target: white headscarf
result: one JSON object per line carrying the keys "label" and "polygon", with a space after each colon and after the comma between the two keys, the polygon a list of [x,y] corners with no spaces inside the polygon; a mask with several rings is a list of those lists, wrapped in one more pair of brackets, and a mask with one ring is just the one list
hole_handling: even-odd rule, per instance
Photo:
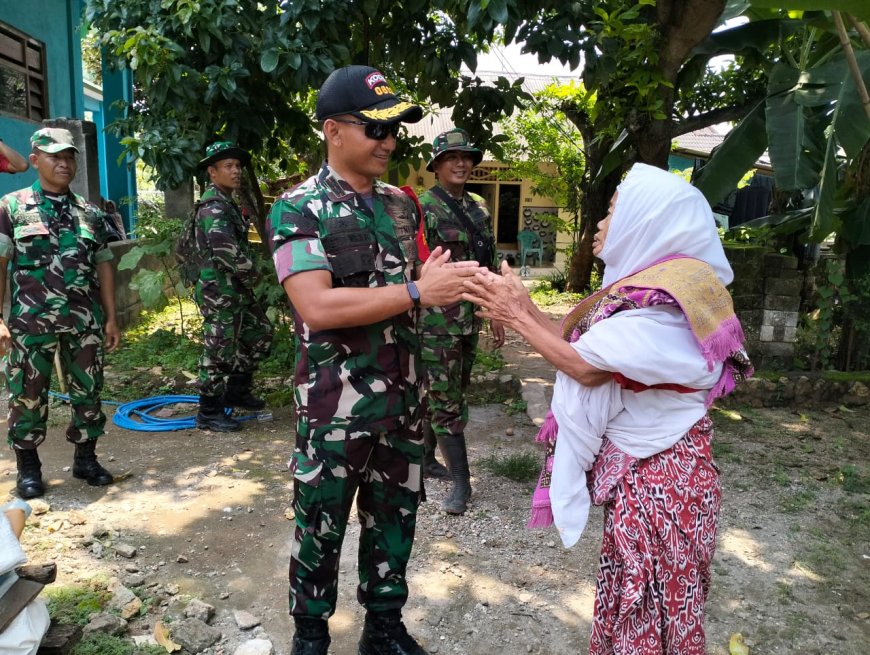
{"label": "white headscarf", "polygon": [[695,258],[711,265],[723,286],[733,281],[733,272],[724,254],[710,206],[700,191],[677,176],[656,167],[638,163],[634,165],[618,188],[617,200],[603,248],[599,256],[606,266],[602,286],[606,286],[620,279],[643,269],[668,256],[681,255]]}
{"label": "white headscarf", "polygon": [[[566,548],[577,542],[586,524],[591,501],[583,472],[590,470],[604,436],[630,457],[645,458],[672,447],[706,411],[705,398],[721,375],[721,362],[710,370],[684,315],[674,307],[656,306],[621,312],[592,326],[580,339],[570,345],[587,362],[603,370],[619,372],[629,378],[647,385],[674,383],[700,390],[692,394],[652,388],[639,394],[619,388],[613,380],[591,390],[558,371],[551,408],[559,426],[550,490],[553,518]],[[617,200],[600,257],[606,264],[603,287],[672,255],[695,257],[711,266],[724,286],[733,280],[733,273],[722,248],[709,205],[699,191],[675,175],[652,166],[635,164],[619,187]]]}

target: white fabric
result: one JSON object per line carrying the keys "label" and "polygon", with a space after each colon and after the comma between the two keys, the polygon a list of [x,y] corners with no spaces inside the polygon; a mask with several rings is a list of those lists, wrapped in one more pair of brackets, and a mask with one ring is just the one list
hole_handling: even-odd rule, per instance
{"label": "white fabric", "polygon": [[[619,312],[593,326],[571,347],[590,364],[600,369],[616,372],[645,385],[676,384],[702,390],[694,394],[652,389],[640,392],[625,391],[613,382],[591,390],[560,372],[557,376],[551,408],[559,426],[549,493],[555,524],[567,548],[577,542],[586,524],[590,503],[585,472],[589,472],[605,436],[624,453],[642,459],[671,448],[705,413],[706,392],[717,383],[723,366],[719,362],[710,371],[687,320],[680,310],[666,305]],[[733,280],[733,273],[722,248],[710,207],[699,191],[675,175],[645,164],[635,164],[619,187],[617,200],[600,257],[606,264],[603,287],[671,255],[686,255],[709,263],[725,286]]]}
{"label": "white fabric", "polygon": [[564,545],[569,548],[579,539],[587,522],[591,501],[586,483],[585,472],[590,470],[600,449],[607,424],[622,410],[621,389],[613,380],[597,387],[585,387],[561,372],[557,372],[551,409],[559,427],[556,443],[549,495],[554,521]]}
{"label": "white fabric", "polygon": [[733,279],[733,272],[724,254],[710,206],[700,191],[672,173],[644,164],[635,164],[619,186],[617,200],[600,257],[605,264],[602,286],[607,286],[620,279],[641,270],[666,257],[677,255],[689,256],[706,262],[713,268],[722,284],[727,286]]}
{"label": "white fabric", "polygon": [[15,534],[9,521],[5,514],[0,511],[0,574],[4,574],[12,570],[26,562],[26,556],[20,545],[18,538]]}
{"label": "white fabric", "polygon": [[[35,655],[43,637],[49,627],[50,619],[48,611],[42,600],[36,598],[26,606],[0,635],[0,655]],[[18,577],[12,570],[26,562],[26,557],[5,513],[0,512],[0,574],[9,574],[8,579],[13,582]]]}
{"label": "white fabric", "polygon": [[37,598],[29,603],[0,635],[0,654],[5,655],[36,655],[43,637],[49,628],[50,618],[46,605],[41,599]]}

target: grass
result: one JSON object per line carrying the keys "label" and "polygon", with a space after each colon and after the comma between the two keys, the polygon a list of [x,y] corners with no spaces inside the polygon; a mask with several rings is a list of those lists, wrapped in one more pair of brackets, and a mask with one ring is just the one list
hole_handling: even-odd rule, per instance
{"label": "grass", "polygon": [[513,396],[502,401],[505,406],[505,410],[507,414],[513,416],[513,415],[522,414],[527,410],[527,402],[519,397]]}
{"label": "grass", "polygon": [[855,494],[859,494],[870,493],[870,475],[865,475],[860,472],[856,466],[852,465],[841,466],[837,478],[843,490],[848,493]]}
{"label": "grass", "polygon": [[[176,393],[175,385],[159,386],[159,379],[149,370],[159,367],[165,376],[172,376],[180,370],[195,374],[199,371],[199,359],[202,353],[202,342],[201,337],[202,319],[196,306],[191,300],[181,300],[184,319],[184,332],[182,332],[177,303],[173,302],[160,311],[143,311],[139,323],[125,330],[119,349],[106,355],[106,365],[112,372],[121,375],[120,384],[112,384],[111,397],[120,400],[126,400],[156,393]],[[291,327],[280,323],[275,330],[272,351],[269,356],[260,363],[259,376],[288,376],[293,373],[294,341]],[[190,390],[180,390],[186,394]]]}
{"label": "grass", "polygon": [[490,351],[481,349],[476,352],[472,375],[478,375],[503,369],[507,365],[500,350],[494,350]]}
{"label": "grass", "polygon": [[125,330],[121,344],[116,351],[107,355],[107,363],[122,368],[128,368],[160,365],[170,370],[195,370],[202,347],[200,337],[202,320],[196,305],[190,300],[182,300],[185,333],[182,333],[177,303],[172,303],[160,311],[144,311],[137,324]]}
{"label": "grass", "polygon": [[147,646],[137,647],[130,641],[124,638],[97,633],[93,633],[84,637],[71,652],[71,655],[158,655],[165,654],[166,650],[158,646]]}
{"label": "grass", "polygon": [[509,479],[513,481],[526,483],[536,481],[541,471],[541,457],[529,452],[523,452],[504,456],[489,456],[480,461],[481,466],[492,473]]}
{"label": "grass", "polygon": [[82,626],[88,623],[90,615],[102,611],[110,599],[110,593],[104,588],[93,585],[70,585],[57,587],[47,587],[44,592],[50,616],[59,623],[64,624]]}
{"label": "grass", "polygon": [[845,382],[859,381],[865,384],[870,384],[870,371],[850,371],[846,372],[842,371],[825,371],[823,374],[823,378],[827,380]]}
{"label": "grass", "polygon": [[782,506],[784,512],[791,513],[798,513],[808,508],[816,498],[816,492],[810,489],[802,489],[789,496],[782,501]]}
{"label": "grass", "polygon": [[829,537],[825,537],[820,540],[806,545],[802,552],[803,560],[810,564],[813,570],[821,574],[838,573],[842,570],[845,564],[845,556],[843,551],[836,542],[829,540]]}
{"label": "grass", "polygon": [[557,305],[566,305],[573,306],[578,304],[585,296],[582,294],[567,292],[560,292],[551,288],[548,281],[542,280],[531,290],[530,295],[534,303],[540,307],[545,307]]}

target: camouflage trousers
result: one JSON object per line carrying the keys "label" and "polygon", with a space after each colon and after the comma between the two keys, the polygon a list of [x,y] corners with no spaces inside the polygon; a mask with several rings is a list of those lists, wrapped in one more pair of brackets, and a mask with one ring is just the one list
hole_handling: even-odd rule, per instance
{"label": "camouflage trousers", "polygon": [[13,334],[13,345],[8,357],[6,372],[9,390],[8,442],[13,448],[24,450],[37,448],[45,439],[48,413],[48,395],[54,363],[55,350],[59,349],[61,363],[68,383],[72,415],[65,437],[69,442],[78,443],[96,439],[104,433],[106,417],[101,408],[100,396],[103,384],[103,332],[83,332],[85,333]]}
{"label": "camouflage trousers", "polygon": [[478,332],[472,334],[455,336],[443,335],[434,336],[424,334],[421,340],[422,344],[421,359],[424,372],[424,379],[426,411],[436,436],[462,436],[468,420],[468,405],[466,397],[479,338]]}
{"label": "camouflage trousers", "polygon": [[224,393],[227,375],[254,373],[258,362],[270,353],[273,336],[273,327],[260,306],[253,303],[246,303],[233,308],[201,310],[203,317],[203,333],[204,351],[200,358],[199,385],[200,393],[205,396],[220,396]]}
{"label": "camouflage trousers", "polygon": [[294,506],[296,523],[289,573],[290,614],[295,617],[329,618],[336,609],[340,553],[354,496],[361,528],[358,555],[359,585],[357,591],[358,601],[369,610],[382,611],[401,608],[408,597],[406,571],[412,548],[416,525],[416,515],[422,492],[422,437],[416,429],[406,428],[396,432],[336,441],[326,439],[310,440],[299,437],[291,462],[294,478]]}

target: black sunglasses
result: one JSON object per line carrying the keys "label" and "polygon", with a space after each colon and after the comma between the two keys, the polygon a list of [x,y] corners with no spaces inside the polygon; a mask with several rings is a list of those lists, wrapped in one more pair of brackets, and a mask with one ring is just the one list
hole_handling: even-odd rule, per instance
{"label": "black sunglasses", "polygon": [[398,122],[387,124],[368,122],[344,119],[332,118],[335,122],[364,126],[364,133],[367,138],[380,141],[385,140],[389,134],[396,139],[402,125]]}

